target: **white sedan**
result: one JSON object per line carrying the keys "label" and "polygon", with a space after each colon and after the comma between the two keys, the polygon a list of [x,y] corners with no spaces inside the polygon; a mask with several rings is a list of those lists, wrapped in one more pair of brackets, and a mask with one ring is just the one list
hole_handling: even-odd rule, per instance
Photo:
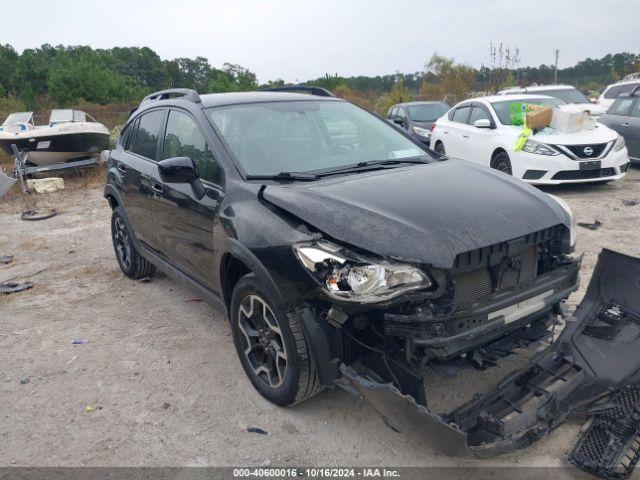
{"label": "white sedan", "polygon": [[614,131],[599,123],[593,128],[571,133],[562,133],[548,128],[531,135],[521,151],[515,151],[516,140],[523,130],[522,126],[511,125],[510,106],[513,102],[557,106],[565,103],[558,99],[537,95],[511,95],[482,97],[463,101],[452,108],[434,124],[431,140],[432,149],[453,158],[459,158],[491,167],[533,184],[552,184],[586,182],[603,182],[620,179],[625,175],[630,162],[624,139]]}

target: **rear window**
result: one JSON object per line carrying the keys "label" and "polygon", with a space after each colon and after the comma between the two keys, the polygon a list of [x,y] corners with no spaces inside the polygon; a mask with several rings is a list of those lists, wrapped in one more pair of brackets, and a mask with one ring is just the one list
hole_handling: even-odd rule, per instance
{"label": "rear window", "polygon": [[156,110],[142,115],[138,123],[137,132],[135,138],[135,144],[132,151],[137,154],[149,159],[155,159],[156,155],[159,133],[162,127],[166,112],[163,110]]}
{"label": "rear window", "polygon": [[524,98],[526,99],[500,101],[491,103],[498,118],[503,125],[512,125],[510,114],[510,109],[512,104],[528,104],[548,106],[556,107],[565,104],[563,101],[555,98]]}
{"label": "rear window", "polygon": [[609,99],[615,99],[620,95],[625,93],[629,93],[636,87],[640,85],[640,81],[636,83],[633,83],[621,85],[615,85],[607,89],[604,93],[604,98]]}
{"label": "rear window", "polygon": [[546,90],[537,92],[528,91],[528,93],[536,93],[542,95],[550,96],[561,100],[567,103],[590,103],[589,99],[586,96],[576,89],[565,88],[565,89],[550,90]]}
{"label": "rear window", "polygon": [[429,104],[413,105],[408,107],[409,115],[412,120],[418,122],[429,122],[434,121],[444,115],[448,109],[447,105],[440,103],[436,103],[434,104]]}

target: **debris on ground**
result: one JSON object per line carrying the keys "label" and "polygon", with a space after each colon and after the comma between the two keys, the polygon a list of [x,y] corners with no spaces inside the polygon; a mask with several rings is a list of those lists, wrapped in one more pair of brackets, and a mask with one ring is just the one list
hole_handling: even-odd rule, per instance
{"label": "debris on ground", "polygon": [[593,223],[583,222],[578,222],[577,224],[578,226],[592,230],[596,230],[603,224],[598,220],[596,219]]}
{"label": "debris on ground", "polygon": [[170,403],[166,402],[163,404],[163,408],[166,409],[168,409],[171,405]]}
{"label": "debris on ground", "polygon": [[94,409],[92,406],[88,405],[85,408],[85,412],[87,413],[91,413],[95,410]]}
{"label": "debris on ground", "polygon": [[268,432],[260,428],[256,427],[248,427],[247,430],[247,432],[251,433],[255,433],[263,435],[268,435]]}
{"label": "debris on ground", "polygon": [[29,377],[25,377],[25,378],[20,379],[20,384],[28,384],[30,381]]}
{"label": "debris on ground", "polygon": [[14,257],[13,255],[6,255],[0,257],[0,263],[3,264],[8,264],[12,262]]}
{"label": "debris on ground", "polygon": [[21,215],[20,219],[27,221],[38,221],[48,219],[53,217],[57,215],[57,211],[52,208],[48,208],[40,210],[30,210],[24,211]]}
{"label": "debris on ground", "polygon": [[184,302],[202,302],[202,299],[198,298],[187,298],[189,299],[185,299]]}
{"label": "debris on ground", "polygon": [[622,199],[622,203],[623,205],[628,207],[631,206],[635,206],[639,204],[640,202],[640,201],[634,199],[632,200]]}
{"label": "debris on ground", "polygon": [[598,407],[597,412],[589,426],[567,458],[570,463],[580,469],[591,474],[607,479],[625,479],[629,477],[640,457],[640,386],[634,385],[628,385],[613,394],[609,403]]}
{"label": "debris on ground", "polygon": [[8,294],[22,291],[27,290],[33,287],[35,285],[31,282],[22,282],[24,283],[16,282],[5,282],[0,284],[0,294]]}
{"label": "debris on ground", "polygon": [[71,343],[74,345],[83,345],[88,343],[88,340],[82,339],[76,339]]}
{"label": "debris on ground", "polygon": [[144,277],[140,279],[139,280],[140,283],[146,283],[150,282],[151,279],[150,276],[145,276],[147,277]]}

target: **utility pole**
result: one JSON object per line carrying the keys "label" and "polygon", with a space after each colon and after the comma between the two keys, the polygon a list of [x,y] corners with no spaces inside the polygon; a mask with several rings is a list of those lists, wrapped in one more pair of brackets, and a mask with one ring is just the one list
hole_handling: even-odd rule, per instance
{"label": "utility pole", "polygon": [[555,67],[554,80],[554,84],[557,84],[558,82],[558,65],[559,49],[555,49],[554,51],[555,57]]}

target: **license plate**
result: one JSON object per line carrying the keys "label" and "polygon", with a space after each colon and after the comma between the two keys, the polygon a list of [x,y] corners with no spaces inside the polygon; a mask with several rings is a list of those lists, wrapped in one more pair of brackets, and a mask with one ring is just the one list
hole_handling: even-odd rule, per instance
{"label": "license plate", "polygon": [[579,162],[579,169],[582,170],[593,170],[600,169],[601,167],[601,162],[599,161],[587,161],[583,162]]}

